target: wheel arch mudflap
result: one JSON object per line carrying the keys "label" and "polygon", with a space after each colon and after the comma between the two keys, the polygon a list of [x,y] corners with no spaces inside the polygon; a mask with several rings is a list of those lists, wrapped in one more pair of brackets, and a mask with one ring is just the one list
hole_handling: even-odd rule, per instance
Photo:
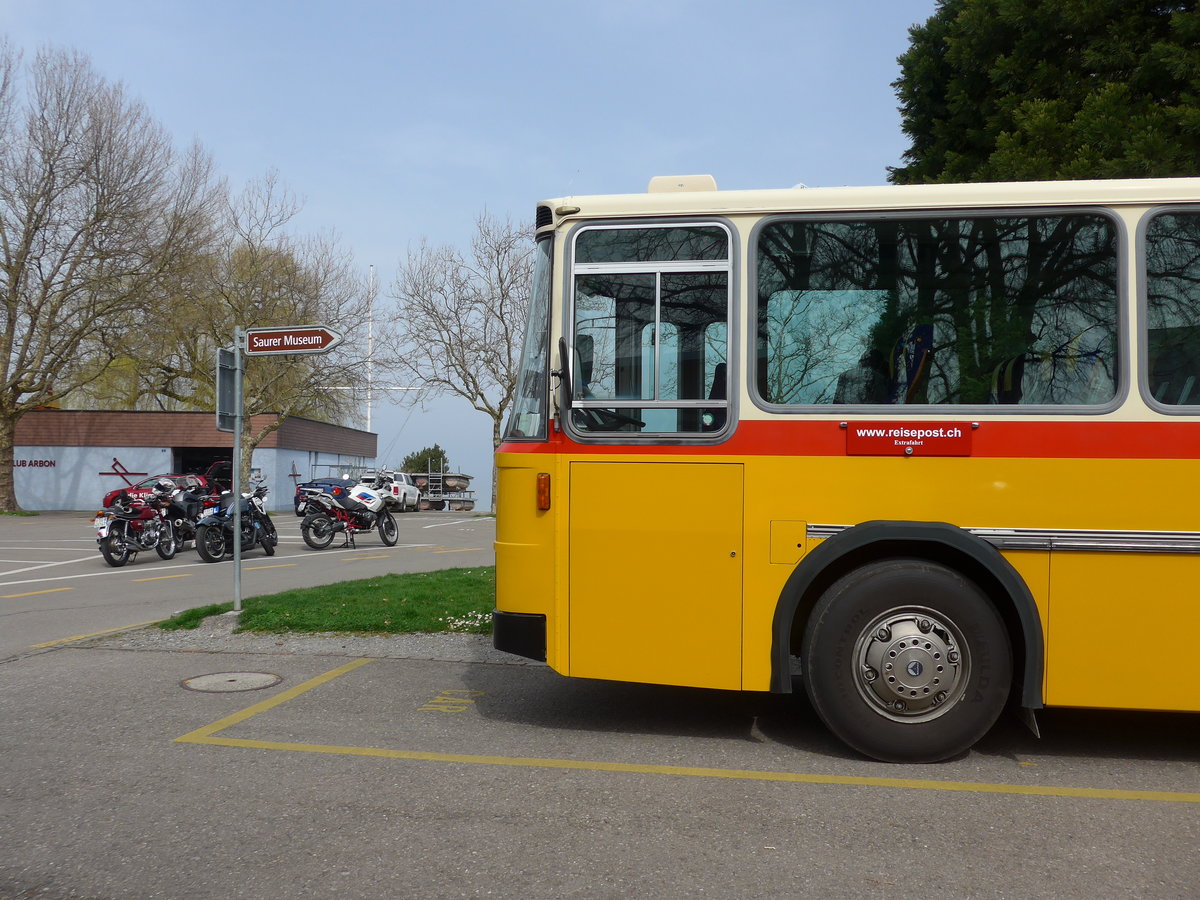
{"label": "wheel arch mudflap", "polygon": [[797,564],[782,590],[775,609],[772,626],[771,692],[784,693],[792,692],[791,639],[797,613],[810,610],[824,590],[845,572],[866,562],[897,556],[923,557],[949,566],[977,582],[994,602],[1011,633],[1015,629],[1014,648],[1021,655],[1021,707],[1041,710],[1044,663],[1044,638],[1036,603],[1025,581],[997,549],[979,537],[946,522],[880,521],[863,522],[824,540]]}

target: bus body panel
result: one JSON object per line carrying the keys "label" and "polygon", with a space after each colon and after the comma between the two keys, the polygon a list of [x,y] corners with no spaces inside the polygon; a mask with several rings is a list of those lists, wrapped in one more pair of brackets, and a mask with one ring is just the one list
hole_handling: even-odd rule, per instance
{"label": "bus body panel", "polygon": [[1195,663],[1197,588],[1200,578],[1200,556],[1174,556],[1151,554],[1054,553],[1051,568],[1051,635],[1046,700],[1051,705],[1102,708],[1184,711],[1198,709]]}
{"label": "bus body panel", "polygon": [[729,689],[742,688],[741,632],[742,532],[742,467],[737,464],[575,461],[570,464],[569,672],[574,676]]}
{"label": "bus body panel", "polygon": [[[1106,531],[1115,538],[1151,531],[1187,534],[1196,517],[1179,493],[1197,463],[1190,459],[1034,458],[1008,459],[799,456],[716,457],[677,447],[645,457],[627,452],[601,463],[585,448],[564,444],[558,453],[501,454],[501,489],[522,493],[529,502],[504,506],[498,527],[498,608],[548,615],[548,662],[564,675],[767,691],[772,684],[772,623],[781,593],[793,567],[820,542],[806,537],[812,525],[850,526],[866,520],[947,521],[965,528],[1035,532]],[[1190,588],[1200,574],[1200,554],[1002,549],[1036,601],[1046,649],[1045,701],[1051,705],[1200,711],[1200,698],[1189,687],[1186,637],[1198,609]],[[1134,636],[1137,647],[1156,647],[1154,665],[1125,664],[1116,645],[1102,651],[1104,634]],[[555,515],[570,517],[559,538],[570,550],[566,581],[555,580],[554,540],[538,541]],[[534,476],[555,464],[570,472],[556,480],[552,513],[536,513]],[[710,557],[737,551],[736,579],[721,580],[721,570],[691,563],[690,547]],[[1128,499],[1120,504],[1097,485],[1124,485]],[[738,477],[722,484],[716,473],[735,468]]]}
{"label": "bus body panel", "polygon": [[[562,595],[557,583],[558,571],[555,556],[558,507],[539,511],[537,503],[537,477],[539,473],[551,474],[557,458],[545,454],[499,453],[496,458],[498,490],[507,499],[498,513],[495,548],[497,572],[496,607],[500,613],[545,616],[545,661],[556,670],[565,671],[564,639],[560,636],[559,628],[565,621],[565,600],[561,605],[555,600]],[[515,648],[499,646],[516,652]]]}

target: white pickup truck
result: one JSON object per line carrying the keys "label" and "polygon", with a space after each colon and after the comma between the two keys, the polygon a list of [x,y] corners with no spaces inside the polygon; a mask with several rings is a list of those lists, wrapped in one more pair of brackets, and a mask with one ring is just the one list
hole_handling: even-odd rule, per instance
{"label": "white pickup truck", "polygon": [[373,484],[382,494],[389,509],[395,512],[416,511],[419,507],[421,493],[410,474],[382,470],[376,473],[366,473],[361,479],[363,483]]}

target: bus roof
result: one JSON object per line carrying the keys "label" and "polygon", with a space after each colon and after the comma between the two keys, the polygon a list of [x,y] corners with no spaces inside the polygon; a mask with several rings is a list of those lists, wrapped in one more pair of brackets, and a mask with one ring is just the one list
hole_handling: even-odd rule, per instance
{"label": "bus roof", "polygon": [[537,204],[552,211],[556,222],[561,219],[693,214],[764,214],[788,211],[805,212],[925,208],[1152,205],[1200,201],[1200,178],[1133,179],[835,187],[718,191],[710,176],[656,177],[646,193],[574,196],[547,200]]}

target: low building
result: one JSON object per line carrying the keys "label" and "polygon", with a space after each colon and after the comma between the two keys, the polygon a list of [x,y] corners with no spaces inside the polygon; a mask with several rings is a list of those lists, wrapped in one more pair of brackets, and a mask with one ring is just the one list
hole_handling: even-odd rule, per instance
{"label": "low building", "polygon": [[[134,484],[152,475],[204,473],[213,462],[232,459],[233,434],[216,430],[213,412],[152,412],[37,410],[24,415],[17,424],[14,453],[14,477],[16,498],[21,507],[28,510],[94,510],[108,490]],[[301,418],[288,418],[252,452],[251,473],[265,481],[270,491],[268,502],[272,509],[290,509],[295,483],[338,469],[373,468],[377,451],[377,434]],[[252,417],[247,424],[248,430],[260,429],[275,419],[271,414]]]}

